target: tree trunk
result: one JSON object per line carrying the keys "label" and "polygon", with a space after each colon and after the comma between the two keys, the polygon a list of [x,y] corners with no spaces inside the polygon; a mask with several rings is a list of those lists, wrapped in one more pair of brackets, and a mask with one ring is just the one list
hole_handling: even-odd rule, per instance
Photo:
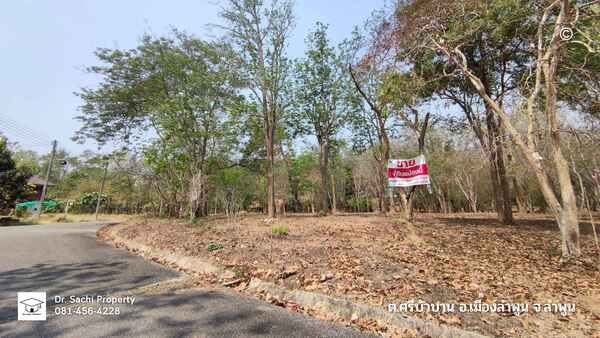
{"label": "tree trunk", "polygon": [[[560,130],[556,112],[557,86],[555,75],[558,63],[559,53],[561,43],[559,38],[560,30],[563,26],[565,18],[568,14],[569,1],[563,0],[560,3],[561,8],[555,24],[550,44],[545,51],[541,43],[538,43],[538,55],[536,67],[543,68],[545,88],[545,113],[550,139],[551,151],[558,178],[561,200],[560,202],[552,188],[548,174],[542,162],[542,158],[532,144],[527,144],[519,132],[512,123],[509,116],[504,109],[497,104],[486,92],[486,88],[480,79],[470,71],[466,64],[457,60],[444,46],[438,45],[462,70],[489,107],[499,116],[503,124],[512,136],[514,141],[523,154],[525,159],[533,170],[547,204],[556,218],[561,234],[562,259],[566,260],[580,255],[579,238],[579,226],[577,216],[576,198],[570,177],[568,164],[561,151],[560,138]],[[538,31],[540,42],[543,36],[543,31],[541,26]],[[458,48],[454,51],[459,53]]]}
{"label": "tree trunk", "polygon": [[569,165],[562,152],[560,140],[560,126],[558,120],[556,109],[557,103],[557,93],[556,72],[560,56],[559,51],[561,43],[557,36],[562,24],[569,12],[569,2],[565,0],[561,1],[561,10],[555,27],[555,31],[548,51],[549,61],[542,64],[542,68],[545,76],[546,93],[546,102],[545,109],[550,131],[550,144],[558,179],[562,207],[560,209],[558,221],[562,236],[562,254],[565,259],[580,256],[578,212],[575,195],[570,174]]}
{"label": "tree trunk", "polygon": [[503,224],[510,225],[514,223],[514,220],[512,210],[512,201],[510,189],[510,184],[508,180],[506,172],[506,168],[504,156],[504,144],[502,140],[503,134],[499,134],[496,138],[496,164],[499,179],[498,182],[501,189],[501,202],[503,203],[501,220]]}
{"label": "tree trunk", "polygon": [[502,224],[508,225],[513,223],[512,209],[512,205],[510,197],[510,188],[506,176],[506,170],[504,160],[504,146],[501,139],[500,130],[491,108],[486,107],[486,120],[488,135],[488,153],[490,165],[490,173],[492,180],[492,185],[494,193],[496,210]]}
{"label": "tree trunk", "polygon": [[487,140],[486,141],[485,134],[478,121],[474,118],[474,114],[471,108],[465,104],[460,104],[479,142],[481,147],[488,156],[488,162],[493,195],[492,204],[498,215],[498,219],[505,224],[512,224],[513,221],[510,194],[510,189],[507,182],[505,165],[503,157],[504,147],[501,140],[498,137],[498,129],[489,108],[486,111]]}
{"label": "tree trunk", "polygon": [[320,207],[320,212],[322,215],[326,215],[329,209],[328,194],[327,188],[328,184],[328,172],[327,174],[328,168],[329,146],[327,140],[319,139],[319,146],[320,150],[319,157],[319,167],[321,184],[320,187],[320,196],[321,200]]}
{"label": "tree trunk", "polygon": [[516,198],[516,202],[519,214],[525,211],[525,207],[526,203],[525,201],[525,197],[518,181],[516,177],[513,177],[513,185],[515,193]]}
{"label": "tree trunk", "polygon": [[496,211],[499,219],[501,220],[502,216],[501,207],[503,203],[500,203],[501,195],[499,186],[497,170],[495,161],[490,151],[488,151],[488,165],[492,189],[493,199],[493,207]]}
{"label": "tree trunk", "polygon": [[274,153],[273,140],[274,132],[273,127],[269,121],[266,121],[265,135],[265,139],[267,158],[267,166],[266,170],[267,182],[267,214],[270,219],[276,217],[275,202],[275,195],[274,172]]}
{"label": "tree trunk", "polygon": [[386,180],[382,177],[384,177],[382,173],[383,171],[380,166],[379,181],[379,187],[377,190],[377,194],[378,212],[382,214],[386,214],[387,210],[386,205],[386,198],[385,194]]}
{"label": "tree trunk", "polygon": [[275,202],[274,166],[274,137],[275,125],[277,120],[273,102],[271,95],[272,93],[267,73],[265,67],[265,55],[263,43],[263,34],[258,26],[256,32],[257,56],[258,58],[257,63],[259,75],[259,82],[262,100],[263,128],[264,126],[267,163],[266,173],[267,179],[267,214],[270,219],[276,217]]}
{"label": "tree trunk", "polygon": [[332,198],[331,205],[332,209],[332,213],[333,215],[337,214],[337,202],[336,191],[335,178],[333,172],[331,175],[331,180]]}
{"label": "tree trunk", "polygon": [[[546,115],[549,121],[550,133],[551,149],[557,174],[560,191],[561,204],[559,207],[559,214],[558,221],[562,236],[562,250],[563,258],[575,257],[580,255],[578,212],[575,193],[572,184],[568,162],[562,153],[560,139],[560,128],[556,111],[557,89],[555,81],[555,74],[558,55],[554,54],[549,65],[544,66],[544,71],[546,79]],[[555,43],[558,44],[558,39],[555,39]]]}
{"label": "tree trunk", "polygon": [[413,218],[413,198],[409,198],[405,188],[400,188],[400,198],[403,210],[403,215],[406,221],[411,222],[412,222]]}
{"label": "tree trunk", "polygon": [[380,120],[379,126],[381,152],[379,162],[379,174],[380,186],[378,200],[379,198],[379,209],[380,213],[385,214],[387,210],[385,192],[386,187],[388,186],[387,173],[387,168],[388,162],[390,158],[390,148],[389,139],[384,124]]}

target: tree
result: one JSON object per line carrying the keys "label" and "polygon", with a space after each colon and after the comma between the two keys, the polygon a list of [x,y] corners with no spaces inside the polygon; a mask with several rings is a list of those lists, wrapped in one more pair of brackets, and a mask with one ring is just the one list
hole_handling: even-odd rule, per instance
{"label": "tree", "polygon": [[254,198],[253,193],[255,191],[252,186],[256,185],[256,178],[248,169],[241,167],[233,167],[221,170],[211,177],[210,183],[214,186],[216,199],[217,203],[221,205],[227,217],[234,217],[242,210],[248,207]]}
{"label": "tree", "polygon": [[97,89],[84,89],[78,95],[85,101],[78,119],[84,123],[77,135],[78,139],[93,138],[102,144],[108,141],[118,141],[128,146],[151,130],[156,136],[155,142],[145,146],[146,160],[158,174],[168,174],[171,199],[165,199],[177,204],[177,198],[187,198],[189,217],[194,218],[197,213],[205,214],[206,188],[201,186],[208,174],[208,160],[212,155],[229,152],[235,144],[231,131],[235,120],[234,115],[240,105],[241,98],[237,93],[239,82],[228,62],[231,50],[227,45],[206,42],[175,30],[172,37],[156,38],[145,35],[137,49],[123,51],[119,50],[99,49],[96,54],[107,66],[90,67],[89,71],[103,76],[103,81]]}
{"label": "tree", "polygon": [[[425,139],[430,121],[430,114],[419,111],[419,106],[424,104],[430,96],[427,84],[422,78],[414,72],[404,72],[398,67],[387,69],[387,72],[382,90],[392,110],[401,122],[414,136],[417,142],[417,150],[419,155],[425,155]],[[403,188],[399,189],[406,220],[411,222],[413,218],[413,200],[415,190],[418,186],[414,186],[409,189]]]}
{"label": "tree", "polygon": [[43,175],[44,173],[40,157],[35,151],[29,150],[24,149],[21,145],[17,144],[12,144],[10,148],[12,151],[12,157],[15,162],[17,166],[26,167],[30,169],[33,174],[38,174]]}
{"label": "tree", "polygon": [[[410,10],[400,10],[398,21],[406,30],[387,30],[396,37],[418,46],[424,45],[424,34],[416,34],[410,31],[408,22],[423,15],[444,24],[448,38],[460,44],[468,63],[473,71],[486,85],[487,94],[502,107],[516,91],[529,59],[527,53],[527,36],[531,30],[531,26],[526,9],[516,1],[498,1],[491,3],[476,1],[452,1],[441,6],[425,1],[413,2],[413,8],[419,8],[419,14],[402,15]],[[513,221],[510,182],[507,171],[506,144],[506,133],[499,119],[488,104],[480,98],[476,90],[460,74],[456,65],[448,63],[431,49],[413,48],[404,41],[397,50],[404,60],[408,60],[420,74],[430,81],[433,93],[443,100],[451,102],[461,109],[466,119],[477,138],[482,149],[488,156],[489,170],[498,216],[502,223],[510,225]],[[477,13],[475,17],[459,18],[456,13],[461,11]],[[382,36],[389,37],[389,33]]]}
{"label": "tree", "polygon": [[355,91],[347,94],[353,108],[350,113],[350,122],[354,137],[353,141],[356,149],[369,149],[377,164],[376,169],[378,210],[382,213],[386,213],[387,209],[385,194],[387,187],[387,165],[390,158],[390,137],[398,123],[397,116],[392,112],[388,96],[384,94],[385,78],[387,69],[386,56],[370,52],[373,41],[366,36],[372,36],[377,27],[371,22],[366,25],[366,32],[354,31],[351,39],[344,42],[344,60],[347,64],[349,76]]}
{"label": "tree", "polygon": [[315,212],[315,204],[320,190],[318,176],[318,169],[319,165],[318,160],[318,154],[312,151],[298,154],[291,159],[289,171],[289,189],[291,209],[295,211],[306,212]]}
{"label": "tree", "polygon": [[306,40],[308,49],[305,58],[296,61],[295,69],[294,108],[294,126],[301,133],[310,133],[316,136],[319,147],[320,199],[320,211],[324,214],[329,211],[328,195],[329,177],[328,173],[332,139],[343,126],[346,118],[347,111],[344,85],[347,83],[344,70],[340,58],[329,44],[327,36],[327,26],[317,21],[314,31],[310,32]]}
{"label": "tree", "polygon": [[27,181],[31,175],[31,171],[25,167],[17,167],[12,157],[12,152],[8,149],[6,139],[0,136],[0,211],[5,211],[13,208],[17,199],[22,197],[27,191]]}
{"label": "tree", "polygon": [[267,212],[269,217],[276,217],[275,206],[274,153],[275,136],[279,121],[284,109],[283,97],[289,70],[289,63],[285,55],[286,44],[294,24],[293,2],[288,0],[272,0],[269,5],[262,0],[228,0],[228,6],[221,11],[220,15],[226,21],[227,25],[221,26],[228,34],[238,52],[238,64],[245,75],[248,88],[256,105],[259,109],[263,128],[267,164],[266,168],[267,186]]}
{"label": "tree", "polygon": [[[410,40],[411,48],[428,50],[451,67],[455,67],[456,71],[448,74],[446,67],[439,72],[450,75],[451,79],[458,79],[473,90],[504,127],[534,173],[547,204],[555,217],[561,232],[562,256],[565,260],[579,255],[579,230],[576,200],[568,163],[563,154],[560,135],[561,131],[557,108],[558,92],[561,85],[558,78],[564,45],[569,42],[561,41],[561,31],[566,25],[581,30],[577,25],[585,25],[585,21],[577,21],[585,12],[590,3],[572,5],[568,0],[549,2],[543,1],[534,6],[528,3],[519,1],[507,1],[496,4],[494,13],[510,16],[514,16],[511,25],[515,22],[534,23],[529,32],[526,25],[519,31],[531,33],[527,35],[515,34],[514,30],[505,30],[505,25],[488,24],[490,8],[483,2],[466,3],[455,0],[442,7],[431,1],[417,1],[399,10],[398,35]],[[528,61],[524,63],[528,68],[521,80],[519,91],[527,97],[512,112],[496,98],[492,96],[490,88],[496,84],[490,83],[477,70],[477,64],[470,63],[464,45],[483,32],[483,36],[500,36],[514,45],[530,46],[534,48],[521,50],[521,57],[525,56]],[[549,171],[544,161],[538,138],[547,137],[552,163],[557,174],[557,191],[553,185]],[[524,134],[514,123],[510,115],[523,115],[527,123]],[[507,63],[506,69],[511,69],[518,64],[514,58]],[[517,83],[519,73],[512,73],[511,83]],[[415,32],[406,34],[412,27],[423,27]],[[544,130],[544,134],[536,133],[540,129]],[[592,49],[589,57],[595,57]]]}

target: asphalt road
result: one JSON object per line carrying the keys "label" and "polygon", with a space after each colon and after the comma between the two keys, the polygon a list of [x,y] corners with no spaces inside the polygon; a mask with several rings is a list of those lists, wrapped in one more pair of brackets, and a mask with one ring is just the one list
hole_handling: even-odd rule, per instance
{"label": "asphalt road", "polygon": [[[130,255],[124,250],[116,249],[98,240],[95,234],[101,223],[72,223],[61,224],[0,227],[0,337],[209,337],[364,337],[368,336],[354,329],[318,320],[250,298],[227,292],[211,290],[191,289],[152,294],[135,294],[136,299],[133,304],[123,304],[112,306],[119,308],[120,315],[61,315],[54,312],[62,305],[52,304],[55,296],[111,296],[130,294],[131,290],[150,284],[180,277],[178,273],[137,256]],[[47,298],[47,321],[17,321],[17,292],[45,291]],[[94,308],[108,305],[93,303]]]}

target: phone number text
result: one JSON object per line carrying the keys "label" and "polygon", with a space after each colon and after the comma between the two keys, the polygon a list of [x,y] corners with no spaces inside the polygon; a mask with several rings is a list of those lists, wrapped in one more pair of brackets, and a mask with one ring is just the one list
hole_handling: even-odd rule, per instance
{"label": "phone number text", "polygon": [[92,307],[68,306],[66,307],[55,307],[54,310],[55,315],[74,316],[89,316],[93,315],[114,316],[120,314],[120,307],[114,307],[110,306]]}

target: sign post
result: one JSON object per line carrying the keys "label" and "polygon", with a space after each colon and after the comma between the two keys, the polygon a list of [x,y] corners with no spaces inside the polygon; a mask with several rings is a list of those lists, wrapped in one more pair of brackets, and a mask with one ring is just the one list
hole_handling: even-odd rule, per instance
{"label": "sign post", "polygon": [[430,185],[430,178],[428,172],[428,168],[424,154],[410,159],[389,159],[387,172],[389,187],[409,187],[419,185]]}

